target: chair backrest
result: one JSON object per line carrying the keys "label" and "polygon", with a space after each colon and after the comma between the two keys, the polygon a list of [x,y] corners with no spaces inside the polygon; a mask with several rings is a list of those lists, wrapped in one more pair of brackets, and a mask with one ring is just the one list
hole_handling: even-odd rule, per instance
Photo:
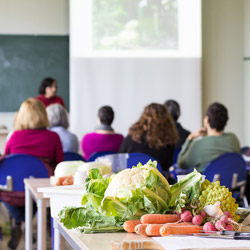
{"label": "chair backrest", "polygon": [[178,156],[181,150],[181,148],[175,148],[174,153],[173,160],[173,164],[176,164],[177,162]]}
{"label": "chair backrest", "polygon": [[42,162],[40,160],[33,156],[22,154],[10,154],[12,155],[7,155],[2,161],[0,164],[0,185],[5,185],[7,176],[11,176],[13,180],[13,191],[24,191],[24,183],[23,179],[26,178],[32,177],[37,178],[48,178],[48,173],[46,168]]}
{"label": "chair backrest", "polygon": [[64,161],[76,161],[80,160],[82,161],[86,161],[84,158],[84,157],[77,153],[73,152],[64,152]]}
{"label": "chair backrest", "polygon": [[129,153],[128,155],[127,164],[127,168],[132,168],[132,167],[137,165],[140,161],[142,164],[146,164],[149,160],[156,161],[157,161],[157,168],[162,174],[162,167],[160,163],[153,157],[147,154],[143,153]]}
{"label": "chair backrest", "polygon": [[117,154],[117,152],[113,151],[103,151],[101,152],[96,152],[91,155],[88,161],[90,162],[94,161],[99,157],[101,157],[107,155],[113,154]]}
{"label": "chair backrest", "polygon": [[238,182],[245,180],[246,180],[246,164],[244,160],[240,154],[234,153],[225,153],[216,159],[207,164],[207,165],[203,173],[209,181],[213,181],[214,177],[216,174],[220,175],[220,181],[221,185],[225,185],[226,187],[231,188],[232,187],[233,177],[234,174],[238,174],[237,181]]}

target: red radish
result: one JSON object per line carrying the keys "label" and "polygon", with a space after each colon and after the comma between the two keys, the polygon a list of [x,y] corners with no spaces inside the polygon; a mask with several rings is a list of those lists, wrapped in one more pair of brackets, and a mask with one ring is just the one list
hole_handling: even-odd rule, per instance
{"label": "red radish", "polygon": [[206,215],[206,214],[204,210],[202,210],[201,209],[200,214],[204,219]]}
{"label": "red radish", "polygon": [[216,229],[213,223],[212,222],[208,222],[204,224],[203,227],[203,231],[206,231],[204,232],[209,231],[216,231]]}
{"label": "red radish", "polygon": [[230,212],[228,211],[224,211],[224,216],[225,214],[228,218],[232,218],[232,216]]}
{"label": "red radish", "polygon": [[219,220],[227,224],[229,221],[228,216],[226,215],[222,215]]}
{"label": "red radish", "polygon": [[216,220],[215,227],[218,231],[225,230],[226,225],[223,221],[219,220],[217,222]]}
{"label": "red radish", "polygon": [[192,222],[194,225],[198,225],[198,226],[202,224],[203,220],[203,217],[200,215],[196,215],[192,218]]}
{"label": "red radish", "polygon": [[192,219],[192,213],[190,211],[186,210],[181,214],[181,221],[186,222],[190,222]]}
{"label": "red radish", "polygon": [[230,224],[228,224],[225,229],[229,231],[234,231],[234,229],[232,225]]}

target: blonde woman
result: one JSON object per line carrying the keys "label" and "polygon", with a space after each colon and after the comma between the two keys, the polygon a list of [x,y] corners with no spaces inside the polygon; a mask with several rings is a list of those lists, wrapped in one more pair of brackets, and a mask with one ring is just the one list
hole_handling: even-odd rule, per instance
{"label": "blonde woman", "polygon": [[11,136],[6,145],[5,150],[5,154],[19,153],[31,155],[37,157],[44,162],[48,171],[49,176],[53,175],[56,164],[63,161],[63,154],[62,145],[59,136],[55,133],[48,130],[49,124],[46,111],[44,104],[40,101],[33,98],[29,98],[21,104],[20,108],[16,116],[14,126],[15,131]]}
{"label": "blonde woman", "polygon": [[[14,125],[15,130],[7,142],[5,149],[5,154],[11,154],[18,153],[31,155],[40,159],[47,168],[49,176],[53,175],[54,169],[57,163],[63,161],[63,156],[62,145],[59,136],[55,133],[46,129],[49,125],[47,116],[44,104],[40,101],[33,98],[29,98],[21,104],[20,108],[15,118]],[[15,220],[15,225],[11,231],[11,238],[8,245],[10,249],[16,249],[22,236],[21,224],[25,218],[24,205],[24,196],[23,201],[19,194],[20,206],[14,206],[4,202],[10,214]],[[14,200],[16,198],[14,194],[13,196]]]}

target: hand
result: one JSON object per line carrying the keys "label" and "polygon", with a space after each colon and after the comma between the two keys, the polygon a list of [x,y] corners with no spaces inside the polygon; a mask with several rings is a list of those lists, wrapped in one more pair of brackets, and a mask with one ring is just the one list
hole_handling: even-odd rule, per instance
{"label": "hand", "polygon": [[206,136],[207,135],[207,131],[206,128],[202,128],[192,133],[188,136],[188,140],[193,140],[193,139],[198,137],[201,136]]}

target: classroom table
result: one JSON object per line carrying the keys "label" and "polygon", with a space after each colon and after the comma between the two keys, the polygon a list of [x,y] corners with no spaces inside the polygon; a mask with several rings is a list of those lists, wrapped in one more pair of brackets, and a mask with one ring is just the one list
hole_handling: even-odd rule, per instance
{"label": "classroom table", "polygon": [[42,193],[38,193],[37,190],[40,187],[46,187],[51,186],[50,183],[49,178],[32,178],[28,179],[24,179],[25,189],[25,250],[32,250],[32,220],[33,208],[33,204],[32,200],[36,201],[37,209],[37,250],[46,250],[46,208],[50,206],[49,198],[45,198]]}
{"label": "classroom table", "polygon": [[[108,233],[86,234],[81,234],[77,233],[73,230],[70,230],[64,227],[63,224],[58,221],[58,219],[54,219],[54,250],[60,250],[64,249],[64,240],[66,240],[74,250],[131,250],[136,249],[145,250],[149,249],[160,250],[165,250],[162,246],[151,238],[130,233]],[[226,249],[216,248],[216,250],[231,250],[250,249],[250,248],[234,248]],[[203,248],[201,249],[194,249],[197,250],[211,250],[213,249]],[[187,250],[192,250],[191,248]]]}

